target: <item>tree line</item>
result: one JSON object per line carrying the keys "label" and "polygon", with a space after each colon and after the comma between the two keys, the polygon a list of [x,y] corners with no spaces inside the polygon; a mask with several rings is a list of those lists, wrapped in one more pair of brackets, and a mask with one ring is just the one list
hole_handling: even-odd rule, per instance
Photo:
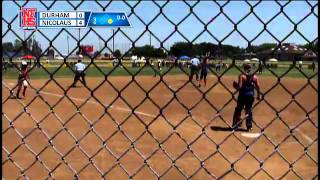
{"label": "tree line", "polygon": [[[164,58],[168,56],[173,56],[177,57],[184,56],[196,56],[194,55],[226,58],[230,58],[237,55],[247,52],[255,52],[255,53],[275,48],[279,45],[275,43],[264,43],[260,45],[251,46],[247,48],[242,48],[238,46],[226,45],[220,44],[222,45],[215,44],[208,42],[196,43],[196,44],[184,42],[176,42],[168,49],[158,48],[148,45],[143,46],[139,47],[134,47],[125,54],[126,57],[127,55],[131,56],[133,55],[141,57],[141,56],[148,57],[159,57]],[[30,54],[34,56],[39,57],[43,51],[41,47],[39,42],[34,39],[29,39],[24,42],[20,40],[16,39],[14,43],[10,42],[6,42],[2,44],[3,50],[5,52],[19,52],[18,55],[26,54]],[[310,44],[300,45],[300,47],[304,47],[310,49],[314,51],[317,50],[318,42]],[[118,58],[122,56],[121,52],[117,49],[113,54],[114,57]],[[49,49],[45,55],[54,57],[54,49]],[[92,55],[96,56],[101,55],[108,56],[111,54],[105,53],[100,55],[98,50]]]}
{"label": "tree line", "polygon": [[5,54],[10,52],[16,54],[16,56],[28,55],[32,55],[36,57],[39,57],[42,53],[43,51],[39,42],[32,38],[25,41],[22,41],[18,39],[15,40],[14,43],[10,42],[6,42],[2,43],[2,49],[5,56]]}

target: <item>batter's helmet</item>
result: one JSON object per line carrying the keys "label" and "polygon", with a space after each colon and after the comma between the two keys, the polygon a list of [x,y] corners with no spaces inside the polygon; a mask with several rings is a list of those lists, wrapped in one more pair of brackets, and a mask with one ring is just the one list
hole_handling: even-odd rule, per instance
{"label": "batter's helmet", "polygon": [[245,64],[244,66],[244,70],[249,70],[253,67],[249,64]]}

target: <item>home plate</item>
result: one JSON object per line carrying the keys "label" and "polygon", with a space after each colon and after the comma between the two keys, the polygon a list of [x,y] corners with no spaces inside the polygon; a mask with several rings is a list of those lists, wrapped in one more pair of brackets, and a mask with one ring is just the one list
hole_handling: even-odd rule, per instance
{"label": "home plate", "polygon": [[260,133],[241,133],[242,136],[249,138],[256,138],[260,136],[262,134]]}

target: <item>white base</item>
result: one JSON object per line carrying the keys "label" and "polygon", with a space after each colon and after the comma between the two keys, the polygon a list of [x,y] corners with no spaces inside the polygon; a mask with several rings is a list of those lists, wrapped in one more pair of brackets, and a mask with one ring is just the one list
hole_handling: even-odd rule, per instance
{"label": "white base", "polygon": [[260,136],[262,134],[260,133],[242,133],[240,134],[244,137],[251,138],[256,138]]}

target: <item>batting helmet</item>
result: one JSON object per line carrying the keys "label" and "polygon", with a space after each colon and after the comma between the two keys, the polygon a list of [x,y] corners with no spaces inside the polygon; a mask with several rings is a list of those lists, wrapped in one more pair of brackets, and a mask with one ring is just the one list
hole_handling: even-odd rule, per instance
{"label": "batting helmet", "polygon": [[249,70],[253,67],[249,64],[245,64],[244,66],[244,70]]}

